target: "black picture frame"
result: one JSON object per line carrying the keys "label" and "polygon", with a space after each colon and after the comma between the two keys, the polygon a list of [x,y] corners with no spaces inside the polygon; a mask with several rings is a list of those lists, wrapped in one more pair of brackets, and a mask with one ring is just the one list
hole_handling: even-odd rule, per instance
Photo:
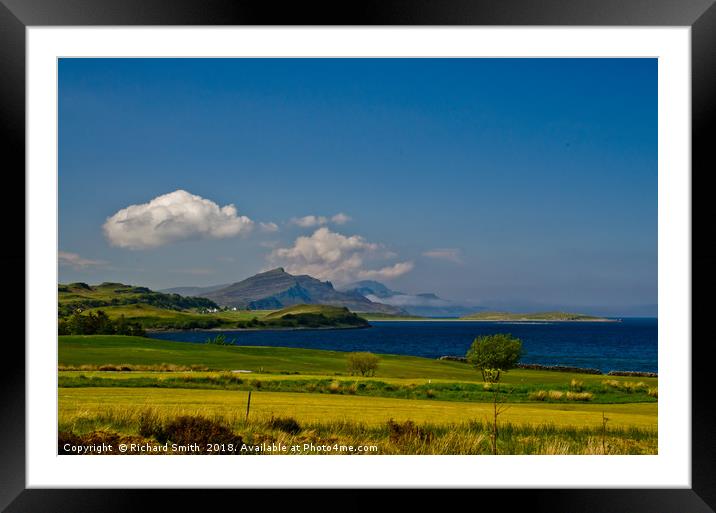
{"label": "black picture frame", "polygon": [[[25,226],[17,221],[19,209],[24,211],[25,127],[25,31],[28,26],[142,25],[406,25],[691,26],[692,118],[692,460],[691,489],[527,489],[450,491],[455,501],[465,494],[478,495],[481,501],[504,501],[508,495],[510,505],[522,503],[531,511],[570,512],[713,512],[716,505],[716,423],[712,414],[710,339],[706,334],[708,296],[716,284],[713,271],[716,258],[694,234],[711,222],[706,206],[706,179],[716,167],[712,144],[707,134],[716,112],[716,7],[713,0],[517,0],[486,1],[464,0],[371,0],[324,3],[295,2],[280,6],[268,1],[124,0],[0,0],[0,125],[5,133],[1,141],[4,160],[3,186],[23,207],[7,201],[2,205],[6,233],[13,241],[0,256],[14,292],[12,308],[17,309],[17,291],[24,290],[19,269],[25,268]],[[0,374],[2,399],[0,409],[0,507],[9,512],[88,512],[157,509],[150,503],[160,501],[163,509],[202,511],[223,498],[239,504],[267,500],[268,492],[259,490],[25,489],[25,351],[14,336],[5,340],[4,364]],[[293,500],[297,504],[317,493],[322,504],[358,505],[369,491],[341,491],[356,498],[333,499],[335,491],[295,490]],[[411,491],[411,497],[422,500],[426,490]]]}

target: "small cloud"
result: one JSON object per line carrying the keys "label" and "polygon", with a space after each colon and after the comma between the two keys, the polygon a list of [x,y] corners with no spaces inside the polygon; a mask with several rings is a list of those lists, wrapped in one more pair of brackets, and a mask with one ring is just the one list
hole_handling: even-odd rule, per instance
{"label": "small cloud", "polygon": [[64,266],[72,267],[76,269],[83,269],[105,265],[106,261],[88,259],[82,257],[78,254],[69,252],[59,251],[58,254],[58,259],[59,265]]}
{"label": "small cloud", "polygon": [[292,218],[289,223],[305,228],[307,228],[324,225],[328,222],[327,218],[323,216],[308,215],[300,218]]}
{"label": "small cloud", "polygon": [[368,241],[359,235],[347,236],[332,231],[322,226],[311,235],[298,237],[292,247],[275,249],[268,257],[270,264],[283,266],[290,274],[306,274],[320,279],[341,282],[347,282],[365,278],[375,278],[390,279],[401,275],[413,269],[413,262],[402,262],[378,269],[365,269],[366,261],[385,258],[381,253],[382,245]]}
{"label": "small cloud", "polygon": [[423,256],[430,258],[443,260],[450,261],[456,263],[462,263],[461,252],[458,248],[439,248],[424,252]]}
{"label": "small cloud", "polygon": [[260,229],[261,231],[267,233],[272,233],[276,232],[280,229],[279,228],[277,224],[273,222],[261,222],[259,223]]}
{"label": "small cloud", "polygon": [[103,226],[104,235],[112,245],[132,249],[141,249],[154,248],[176,241],[194,238],[226,238],[248,233],[253,227],[253,221],[247,217],[238,215],[236,208],[232,203],[221,207],[214,202],[183,190],[178,190],[173,192],[159,196],[144,204],[132,205],[120,210],[106,220]]}
{"label": "small cloud", "polygon": [[323,226],[330,222],[337,225],[342,225],[350,221],[351,217],[343,213],[338,213],[330,218],[323,216],[309,215],[298,218],[292,218],[289,222],[290,224],[305,228],[309,228]]}
{"label": "small cloud", "polygon": [[363,279],[392,279],[407,273],[411,271],[414,267],[413,262],[407,261],[405,262],[400,262],[393,265],[376,270],[362,270],[358,272],[358,278]]}
{"label": "small cloud", "polygon": [[338,213],[331,218],[331,221],[335,224],[342,225],[350,221],[351,221],[351,217],[343,213]]}

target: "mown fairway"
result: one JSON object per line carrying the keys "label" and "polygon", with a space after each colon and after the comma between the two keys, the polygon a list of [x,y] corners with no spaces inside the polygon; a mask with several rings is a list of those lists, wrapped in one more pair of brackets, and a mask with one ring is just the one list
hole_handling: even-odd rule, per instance
{"label": "mown fairway", "polygon": [[[119,365],[123,364],[152,365],[170,364],[191,366],[201,365],[213,370],[248,370],[265,373],[297,373],[313,376],[327,376],[346,375],[346,352],[274,347],[224,346],[167,341],[137,337],[89,335],[85,336],[59,336],[58,359],[60,366],[105,365]],[[398,355],[380,355],[380,363],[375,378],[408,378],[420,384],[429,379],[469,382],[482,382],[480,374],[464,363]],[[562,385],[574,378],[583,381],[585,385],[598,384],[605,380],[644,382],[648,386],[657,386],[657,378],[633,378],[534,370],[515,369],[504,374],[502,379],[505,384]]]}
{"label": "mown fairway", "polygon": [[[59,351],[58,360],[60,365],[86,365],[123,364],[158,365],[164,363],[183,365],[204,365],[210,369],[227,370],[246,370],[281,373],[296,372],[311,374],[333,375],[337,373],[346,373],[346,361],[344,352],[288,348],[233,346],[219,346],[158,340],[139,337],[105,336],[90,335],[86,336],[59,336]],[[410,378],[476,379],[477,373],[465,364],[414,357],[391,355],[381,355],[379,376]]]}

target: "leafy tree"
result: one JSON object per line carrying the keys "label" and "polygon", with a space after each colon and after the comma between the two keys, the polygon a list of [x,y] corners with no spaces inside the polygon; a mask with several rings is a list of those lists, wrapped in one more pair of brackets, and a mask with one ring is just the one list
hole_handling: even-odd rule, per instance
{"label": "leafy tree", "polygon": [[348,362],[347,364],[349,373],[352,375],[359,373],[363,376],[370,376],[374,375],[379,363],[379,358],[371,352],[356,352],[354,353],[350,353],[347,357]]}
{"label": "leafy tree", "polygon": [[492,453],[497,455],[498,417],[505,409],[504,405],[500,405],[499,396],[500,391],[499,384],[501,372],[505,372],[515,367],[521,355],[522,349],[522,343],[520,339],[514,338],[509,334],[496,334],[492,335],[478,336],[473,342],[466,355],[467,361],[482,373],[483,380],[489,388],[493,390],[493,410],[492,441]]}
{"label": "leafy tree", "polygon": [[522,351],[522,343],[520,339],[514,338],[509,334],[496,334],[476,337],[466,355],[467,361],[482,373],[483,381],[490,383],[495,383],[499,382],[502,372],[512,369],[520,359]]}

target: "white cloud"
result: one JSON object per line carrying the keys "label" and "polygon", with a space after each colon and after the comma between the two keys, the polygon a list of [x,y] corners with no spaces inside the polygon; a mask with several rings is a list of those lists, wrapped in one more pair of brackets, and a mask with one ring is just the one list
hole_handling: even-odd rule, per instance
{"label": "white cloud", "polygon": [[408,262],[401,262],[376,270],[362,270],[358,272],[358,278],[363,279],[391,279],[403,275],[412,270],[414,266],[412,262],[406,261]]}
{"label": "white cloud", "polygon": [[259,224],[262,232],[269,233],[278,232],[279,228],[277,224],[273,222],[260,222]]}
{"label": "white cloud", "polygon": [[292,247],[276,249],[269,254],[270,263],[282,265],[291,274],[307,274],[319,279],[345,282],[372,277],[387,279],[396,277],[410,271],[413,266],[412,262],[402,262],[375,270],[364,269],[365,261],[382,257],[379,244],[369,242],[359,235],[347,236],[331,231],[325,226],[316,230],[312,235],[298,237]]}
{"label": "white cloud", "polygon": [[343,225],[351,220],[351,217],[343,213],[339,213],[335,215],[331,218],[332,222],[339,225]]}
{"label": "white cloud", "polygon": [[439,249],[434,249],[424,252],[423,255],[430,258],[450,261],[456,263],[462,263],[461,252],[459,249],[453,248],[437,248]]}
{"label": "white cloud", "polygon": [[308,215],[300,218],[292,218],[289,223],[302,227],[307,228],[324,225],[328,222],[327,218],[323,216]]}
{"label": "white cloud", "polygon": [[330,222],[337,225],[342,225],[350,221],[352,218],[342,212],[336,214],[330,218],[323,216],[309,215],[298,218],[295,217],[290,219],[289,223],[304,228],[309,228],[323,226]]}
{"label": "white cloud", "polygon": [[394,295],[386,298],[381,298],[370,294],[365,297],[373,302],[380,302],[394,306],[422,306],[443,307],[454,306],[453,302],[432,296],[426,296],[403,294]]}
{"label": "white cloud", "polygon": [[158,247],[176,241],[193,238],[226,238],[249,232],[253,226],[253,221],[247,217],[238,215],[236,207],[232,204],[221,207],[214,202],[183,190],[179,190],[156,197],[147,203],[129,206],[119,211],[107,219],[103,227],[105,235],[112,245],[132,249],[142,249]]}
{"label": "white cloud", "polygon": [[79,254],[69,252],[59,251],[58,254],[58,261],[61,266],[68,266],[77,269],[84,269],[90,267],[103,266],[106,262],[99,260],[93,260],[81,257]]}

